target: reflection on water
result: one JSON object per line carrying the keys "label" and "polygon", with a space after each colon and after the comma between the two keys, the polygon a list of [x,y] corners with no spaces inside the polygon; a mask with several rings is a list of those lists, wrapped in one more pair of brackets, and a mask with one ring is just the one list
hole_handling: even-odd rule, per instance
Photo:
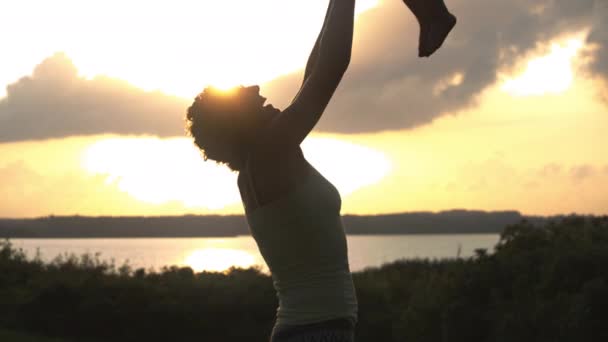
{"label": "reflection on water", "polygon": [[207,249],[194,250],[185,260],[184,264],[192,268],[196,272],[206,271],[217,272],[221,272],[233,267],[248,268],[255,265],[255,257],[246,251],[231,249],[209,248]]}
{"label": "reflection on water", "polygon": [[[23,248],[29,257],[36,255],[36,249],[40,249],[42,260],[49,261],[59,254],[68,253],[79,255],[86,253],[100,253],[103,260],[115,260],[116,265],[121,265],[126,262],[134,268],[140,268],[160,270],[165,266],[188,266],[197,271],[224,271],[233,266],[240,267],[258,266],[265,272],[269,271],[251,235],[226,238],[149,238],[85,239],[17,239],[11,240],[15,247]],[[486,248],[490,253],[500,237],[496,234],[479,235],[405,235],[383,236],[347,236],[350,270],[357,271],[400,259],[425,258],[451,258],[472,256],[476,248]]]}

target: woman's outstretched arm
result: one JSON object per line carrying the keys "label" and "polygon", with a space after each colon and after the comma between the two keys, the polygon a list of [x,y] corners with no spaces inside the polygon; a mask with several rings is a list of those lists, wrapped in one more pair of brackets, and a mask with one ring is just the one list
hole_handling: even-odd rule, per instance
{"label": "woman's outstretched arm", "polygon": [[271,147],[278,147],[282,149],[290,149],[299,145],[315,126],[331,99],[350,63],[353,37],[355,0],[333,0],[329,10],[318,48],[318,58],[311,67],[309,74],[292,103],[278,116],[270,123],[269,130],[265,136],[268,143],[263,145]]}
{"label": "woman's outstretched arm", "polygon": [[304,74],[303,83],[305,83],[312,71],[318,59],[319,53],[319,48],[322,38],[324,32],[327,26],[328,19],[331,12],[333,6],[334,0],[330,0],[326,13],[326,14],[322,28],[317,38],[313,48],[308,59]]}

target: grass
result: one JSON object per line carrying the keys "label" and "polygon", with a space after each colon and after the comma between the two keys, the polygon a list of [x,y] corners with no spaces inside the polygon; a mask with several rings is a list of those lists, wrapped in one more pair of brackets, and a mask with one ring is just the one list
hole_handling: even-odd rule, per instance
{"label": "grass", "polygon": [[0,341],[7,342],[67,342],[69,341],[64,339],[52,338],[44,337],[36,335],[17,332],[5,330],[0,329]]}

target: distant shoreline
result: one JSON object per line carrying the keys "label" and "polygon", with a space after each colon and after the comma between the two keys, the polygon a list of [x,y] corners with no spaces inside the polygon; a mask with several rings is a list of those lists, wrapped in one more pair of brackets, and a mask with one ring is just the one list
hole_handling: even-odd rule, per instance
{"label": "distant shoreline", "polygon": [[[209,238],[217,238],[219,239],[228,238],[251,237],[251,234],[240,234],[242,235],[222,236],[135,236],[100,236],[74,237],[52,236],[47,236],[41,237],[37,236],[13,237],[8,237],[0,236],[0,240],[6,239],[11,240],[19,239],[20,240],[32,240],[36,239],[55,240],[77,240],[100,239],[106,239],[110,240],[115,239],[182,239]],[[384,234],[357,234],[347,233],[346,236],[377,237],[403,236],[406,235],[412,236],[421,235],[419,236],[428,235],[499,235],[501,232],[488,232],[486,233],[406,233]]]}
{"label": "distant shoreline", "polygon": [[[243,236],[250,236],[246,219],[243,215],[220,216],[189,216],[159,217],[96,217],[74,216],[53,216],[30,219],[0,219],[0,238],[30,239],[41,238],[49,239],[58,238],[68,239],[109,238],[221,238]],[[421,212],[367,216],[346,215],[342,217],[347,235],[377,235],[381,236],[400,235],[461,234],[500,234],[506,226],[513,225],[525,220],[540,224],[550,218],[545,217],[525,216],[516,211],[487,212],[483,211],[451,210],[437,213]]]}

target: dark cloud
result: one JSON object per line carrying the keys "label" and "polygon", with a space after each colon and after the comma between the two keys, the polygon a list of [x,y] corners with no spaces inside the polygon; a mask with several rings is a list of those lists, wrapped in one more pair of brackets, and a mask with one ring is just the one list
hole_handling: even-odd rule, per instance
{"label": "dark cloud", "polygon": [[591,66],[593,71],[605,77],[608,77],[608,1],[604,0],[597,0],[595,4],[592,29],[589,36],[589,42],[596,45],[597,49],[595,52],[594,60]]}
{"label": "dark cloud", "polygon": [[[518,56],[537,47],[537,43],[544,42],[561,34],[577,31],[592,26],[591,39],[603,47],[608,45],[605,40],[607,30],[605,16],[600,20],[594,13],[594,3],[606,0],[544,0],[531,2],[526,0],[449,0],[449,5],[460,21],[442,49],[430,59],[421,60],[416,57],[418,28],[413,17],[399,1],[385,0],[380,7],[363,15],[358,24],[353,62],[347,76],[319,125],[319,130],[347,133],[369,132],[409,128],[428,123],[439,116],[461,109],[471,104],[479,92],[496,81],[497,71],[512,65]],[[301,81],[299,75],[290,75],[269,84],[266,88],[271,98],[283,106],[287,104]],[[605,48],[599,50],[594,67],[599,70],[608,59]],[[461,77],[461,83],[448,81]]]}
{"label": "dark cloud", "polygon": [[162,136],[173,136],[183,134],[184,130],[183,116],[187,103],[183,100],[167,96],[157,92],[145,92],[122,81],[108,78],[97,78],[90,80],[79,77],[77,69],[64,54],[56,54],[38,65],[31,76],[26,77],[7,87],[7,96],[0,101],[0,142],[44,139],[71,136],[107,133],[128,134],[152,134]]}
{"label": "dark cloud", "polygon": [[[413,16],[399,0],[384,0],[378,8],[363,14],[357,24],[353,61],[349,71],[318,127],[320,131],[355,133],[405,129],[429,123],[439,116],[454,112],[471,105],[482,90],[495,83],[497,71],[511,66],[517,58],[544,42],[561,34],[590,28],[589,42],[597,45],[591,70],[598,75],[608,76],[608,4],[605,0],[448,0],[449,5],[460,21],[442,49],[430,59],[417,59],[418,27]],[[106,133],[175,136],[184,135],[183,114],[190,101],[142,91],[121,81],[107,78],[85,79],[78,76],[76,68],[66,56],[59,54],[46,60],[36,68],[32,76],[24,78],[8,87],[6,98],[0,100],[0,142],[54,138],[69,136]],[[284,76],[263,86],[263,91],[277,107],[284,107],[291,101],[301,82],[301,73]]]}

